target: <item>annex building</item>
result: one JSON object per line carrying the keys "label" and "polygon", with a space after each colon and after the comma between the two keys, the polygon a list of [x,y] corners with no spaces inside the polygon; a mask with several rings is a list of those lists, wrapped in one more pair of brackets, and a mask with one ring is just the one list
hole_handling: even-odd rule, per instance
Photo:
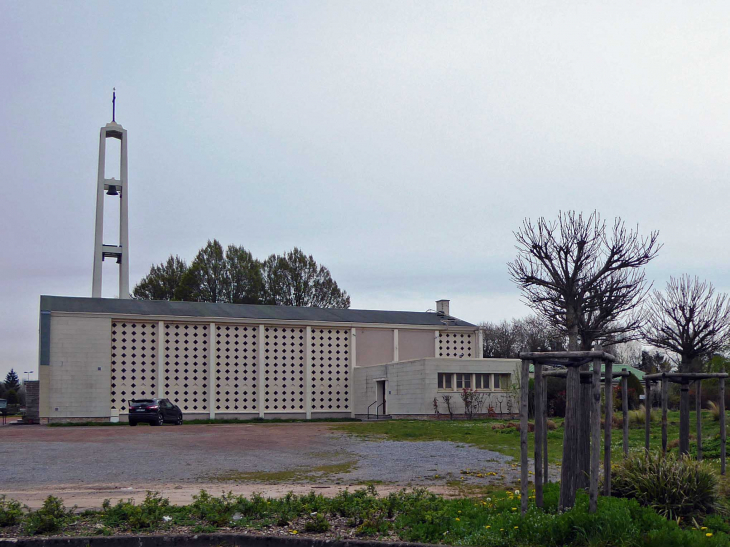
{"label": "annex building", "polygon": [[514,400],[511,390],[519,360],[480,358],[482,341],[478,327],[449,315],[449,301],[437,301],[437,312],[408,312],[134,300],[124,299],[42,296],[40,303],[39,380],[39,411],[41,423],[65,421],[126,421],[129,399],[159,397],[168,398],[181,408],[187,419],[214,418],[289,418],[364,417],[377,414],[395,417],[427,417],[435,415],[434,400],[446,414],[442,396],[451,395],[452,412],[464,412],[459,393],[464,387],[485,392],[486,404],[498,413],[511,411]]}

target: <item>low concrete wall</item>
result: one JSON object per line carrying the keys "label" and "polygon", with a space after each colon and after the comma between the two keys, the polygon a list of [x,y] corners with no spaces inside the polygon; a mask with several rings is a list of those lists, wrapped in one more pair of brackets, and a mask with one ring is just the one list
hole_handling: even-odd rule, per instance
{"label": "low concrete wall", "polygon": [[0,538],[0,546],[5,547],[381,547],[385,546],[396,547],[420,547],[426,544],[398,542],[385,542],[350,540],[336,541],[325,539],[244,535],[240,534],[200,534],[187,536],[177,535],[122,536],[64,537]]}

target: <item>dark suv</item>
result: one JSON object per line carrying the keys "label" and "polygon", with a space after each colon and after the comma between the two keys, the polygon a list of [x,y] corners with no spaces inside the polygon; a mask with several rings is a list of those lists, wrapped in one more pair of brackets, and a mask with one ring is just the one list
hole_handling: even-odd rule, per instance
{"label": "dark suv", "polygon": [[183,419],[183,414],[179,407],[173,404],[167,399],[155,399],[137,399],[129,401],[129,426],[135,426],[141,422],[146,422],[153,426],[160,426],[167,422],[173,423],[176,425],[182,425]]}

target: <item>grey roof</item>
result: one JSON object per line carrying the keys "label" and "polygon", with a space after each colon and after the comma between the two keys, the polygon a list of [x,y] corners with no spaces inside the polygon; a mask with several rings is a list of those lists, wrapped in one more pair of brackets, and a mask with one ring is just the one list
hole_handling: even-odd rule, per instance
{"label": "grey roof", "polygon": [[[239,318],[269,320],[306,321],[348,323],[372,323],[414,325],[444,326],[444,318],[435,313],[345,309],[240,304],[196,302],[151,301],[144,300],[50,296],[42,295],[40,305],[42,311],[49,311],[130,315],[169,316],[222,318]],[[475,325],[449,316],[449,326],[475,327]]]}

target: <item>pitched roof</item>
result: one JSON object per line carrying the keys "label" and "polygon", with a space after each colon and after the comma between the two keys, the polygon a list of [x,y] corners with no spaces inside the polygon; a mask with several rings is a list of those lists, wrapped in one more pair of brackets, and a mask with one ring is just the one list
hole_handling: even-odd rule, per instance
{"label": "pitched roof", "polygon": [[[129,315],[168,316],[219,318],[238,318],[268,320],[304,321],[338,323],[367,323],[436,326],[443,327],[445,318],[434,313],[374,310],[363,310],[242,304],[195,302],[149,301],[145,300],[51,296],[43,295],[40,303],[41,311],[48,311]],[[475,325],[449,316],[449,326],[468,327],[475,327]]]}

